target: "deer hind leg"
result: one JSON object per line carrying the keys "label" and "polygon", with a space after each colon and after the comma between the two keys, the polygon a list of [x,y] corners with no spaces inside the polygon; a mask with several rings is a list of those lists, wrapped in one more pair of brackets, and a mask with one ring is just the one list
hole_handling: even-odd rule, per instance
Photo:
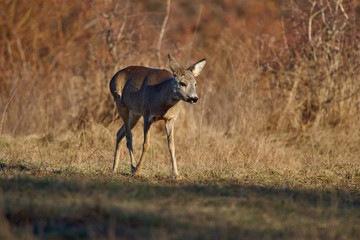
{"label": "deer hind leg", "polygon": [[150,143],[150,127],[152,122],[150,118],[146,116],[145,118],[144,116],[144,137],[143,148],[141,156],[139,161],[137,165],[135,170],[134,175],[136,175],[140,174],[141,169],[143,162],[145,154],[147,151],[149,147]]}
{"label": "deer hind leg", "polygon": [[122,126],[117,133],[117,136],[115,150],[114,159],[113,170],[114,174],[117,170],[118,168],[118,166],[120,155],[120,151],[119,144],[124,137],[125,135],[125,125],[122,125]]}
{"label": "deer hind leg", "polygon": [[177,164],[175,155],[175,151],[174,132],[174,127],[175,119],[165,120],[165,128],[167,136],[169,150],[170,152],[172,165],[173,171],[173,177],[178,180],[182,178],[181,177],[178,172],[177,168]]}
{"label": "deer hind leg", "polygon": [[127,143],[127,147],[129,150],[131,166],[131,170],[132,172],[136,169],[133,165],[133,160],[134,158],[133,153],[132,140],[132,136],[131,129],[136,125],[140,118],[141,117],[130,112],[130,110],[124,106],[120,104],[120,101],[116,101],[119,114],[122,119],[124,123],[124,124],[120,129],[117,134],[116,148],[115,153],[113,169],[113,172],[116,172],[118,167],[119,157],[120,153],[119,144],[124,136],[126,136]]}
{"label": "deer hind leg", "polygon": [[118,131],[117,133],[117,137],[116,141],[114,157],[113,171],[114,173],[117,172],[120,155],[120,150],[119,145],[121,141],[124,137],[126,132],[126,128],[125,124],[127,119],[128,119],[129,110],[120,103],[121,101],[119,94],[114,97],[119,114],[119,115],[122,119],[124,123]]}
{"label": "deer hind leg", "polygon": [[130,113],[128,119],[128,120],[125,124],[125,132],[127,143],[127,147],[129,151],[131,166],[131,172],[134,173],[135,169],[134,165],[133,164],[134,157],[132,139],[132,134],[131,129],[136,125],[140,118],[140,116]]}

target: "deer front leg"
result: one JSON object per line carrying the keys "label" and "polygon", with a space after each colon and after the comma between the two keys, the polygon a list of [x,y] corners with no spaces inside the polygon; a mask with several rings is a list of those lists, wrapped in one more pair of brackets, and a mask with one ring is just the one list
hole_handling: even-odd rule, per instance
{"label": "deer front leg", "polygon": [[173,173],[173,177],[178,180],[182,178],[181,177],[178,172],[177,167],[176,159],[175,154],[175,150],[174,133],[174,129],[175,117],[174,119],[166,120],[165,121],[165,128],[167,136],[168,143],[168,147],[170,152],[172,165]]}
{"label": "deer front leg", "polygon": [[135,169],[134,174],[134,175],[138,175],[140,173],[144,158],[145,154],[146,153],[148,149],[150,144],[149,141],[150,137],[150,133],[151,119],[148,118],[150,117],[145,116],[144,119],[144,137],[143,148],[141,156],[139,161]]}

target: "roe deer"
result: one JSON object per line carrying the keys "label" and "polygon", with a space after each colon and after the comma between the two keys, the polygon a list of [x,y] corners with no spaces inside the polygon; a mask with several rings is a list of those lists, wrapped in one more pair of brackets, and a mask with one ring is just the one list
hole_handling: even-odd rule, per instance
{"label": "roe deer", "polygon": [[[169,65],[172,73],[166,70],[160,69],[154,69],[141,66],[131,66],[121,70],[114,75],[110,82],[110,90],[116,104],[120,116],[124,123],[117,133],[117,137],[114,157],[113,172],[117,171],[119,160],[119,144],[125,135],[130,156],[131,168],[132,175],[139,175],[145,154],[149,147],[149,131],[151,124],[155,121],[163,119],[165,122],[165,127],[171,159],[174,179],[181,179],[178,173],[175,155],[174,130],[174,123],[180,110],[180,102],[184,101],[192,104],[198,102],[198,96],[196,92],[196,82],[194,77],[198,76],[206,63],[204,58],[186,69],[180,66],[178,62],[170,54],[168,55]],[[142,152],[138,164],[134,168],[133,159],[132,135],[131,130],[137,123],[142,115],[144,122],[144,140]]]}

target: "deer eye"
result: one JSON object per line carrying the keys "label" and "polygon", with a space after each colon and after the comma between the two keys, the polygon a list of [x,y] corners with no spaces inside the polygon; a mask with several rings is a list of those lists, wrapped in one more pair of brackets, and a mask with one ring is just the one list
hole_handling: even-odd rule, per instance
{"label": "deer eye", "polygon": [[184,87],[186,87],[188,85],[184,82],[180,82],[180,85]]}

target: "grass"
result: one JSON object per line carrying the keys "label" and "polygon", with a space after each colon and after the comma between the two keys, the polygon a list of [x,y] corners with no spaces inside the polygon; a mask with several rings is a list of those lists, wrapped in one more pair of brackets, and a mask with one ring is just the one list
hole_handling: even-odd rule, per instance
{"label": "grass", "polygon": [[[204,156],[200,162],[196,162],[197,158],[187,159],[188,155],[179,150],[188,147],[180,141],[178,148],[179,168],[185,180],[176,181],[171,178],[171,170],[168,153],[163,154],[166,142],[155,142],[161,140],[160,134],[153,130],[152,148],[146,159],[144,170],[139,178],[130,175],[128,159],[125,148],[118,174],[111,174],[112,158],[112,145],[105,141],[101,142],[89,132],[82,133],[83,141],[74,146],[79,136],[54,136],[50,135],[19,138],[1,137],[0,184],[2,211],[3,233],[6,238],[25,239],[204,239],[348,239],[356,239],[360,232],[359,222],[360,194],[360,163],[353,161],[346,161],[344,156],[336,157],[336,149],[329,153],[329,147],[335,146],[318,142],[309,151],[306,144],[307,136],[296,140],[287,136],[288,146],[274,148],[279,144],[271,138],[260,144],[248,143],[246,154],[242,145],[234,145],[234,149],[239,148],[239,153],[229,153],[229,158],[224,152],[216,153],[231,143],[238,144],[234,138],[217,142],[208,135],[209,143],[199,150]],[[141,127],[135,129],[135,146],[141,145]],[[211,145],[213,153],[207,155],[203,153]],[[266,152],[270,156],[266,158],[257,152]],[[294,146],[298,148],[299,152],[293,151]]]}
{"label": "grass", "polygon": [[[185,0],[171,1],[171,11],[166,28],[162,27],[166,6],[161,0],[143,1],[84,1],[9,0],[0,2],[0,33],[0,136],[0,239],[318,239],[357,239],[360,234],[360,149],[359,43],[358,3],[354,1],[327,0],[321,1],[292,1],[232,0],[193,1],[191,5]],[[123,142],[118,174],[111,173],[116,133],[119,127],[108,84],[114,73],[126,66],[137,65],[169,69],[165,59],[169,51],[185,66],[205,57],[208,61],[198,80],[199,103],[191,107],[185,104],[176,123],[175,132],[178,166],[183,181],[174,181],[171,177],[170,159],[162,123],[155,123],[151,130],[151,143],[140,177],[131,176],[127,150]],[[142,127],[140,123],[134,130],[135,155],[139,157],[142,141]],[[156,46],[162,29],[165,33],[160,49]]]}
{"label": "grass", "polygon": [[359,203],[355,193],[341,192],[303,191],[227,183],[221,184],[200,185],[192,183],[183,183],[177,184],[165,182],[156,185],[139,182],[132,183],[120,181],[109,182],[85,181],[78,179],[62,179],[51,177],[39,178],[19,176],[12,179],[2,179],[4,210],[12,226],[21,234],[23,228],[31,229],[34,234],[46,238],[68,237],[77,238],[100,237],[107,238],[111,236],[118,238],[140,239],[201,238],[220,239],[246,237],[254,239],[265,238],[273,239],[294,237],[299,238],[320,238],[333,239],[343,237],[354,238],[360,231],[357,223]]}

